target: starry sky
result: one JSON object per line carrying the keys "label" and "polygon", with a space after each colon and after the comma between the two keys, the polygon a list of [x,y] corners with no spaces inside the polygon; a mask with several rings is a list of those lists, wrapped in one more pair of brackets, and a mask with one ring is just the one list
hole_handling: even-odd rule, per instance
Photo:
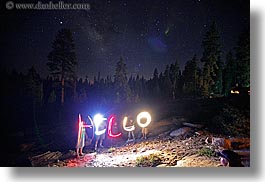
{"label": "starry sky", "polygon": [[[129,75],[134,75],[138,74],[150,78],[153,74],[154,69],[157,67],[159,72],[164,71],[167,64],[171,64],[178,60],[181,69],[184,69],[186,61],[192,58],[195,53],[200,58],[202,54],[202,39],[212,22],[215,21],[219,29],[224,53],[235,46],[239,34],[250,25],[250,8],[249,1],[235,0],[100,0],[74,1],[63,1],[68,2],[90,3],[90,9],[84,10],[7,10],[4,2],[1,8],[1,64],[8,69],[15,69],[22,72],[26,72],[33,64],[42,77],[48,76],[48,69],[46,65],[47,60],[47,56],[51,50],[52,43],[58,31],[62,28],[71,28],[75,44],[78,65],[76,69],[78,77],[88,77],[91,81],[94,76],[101,72],[101,76],[114,75],[115,67],[116,62],[122,57],[127,65]],[[31,3],[35,1],[28,1]],[[59,1],[52,1],[55,3]]]}

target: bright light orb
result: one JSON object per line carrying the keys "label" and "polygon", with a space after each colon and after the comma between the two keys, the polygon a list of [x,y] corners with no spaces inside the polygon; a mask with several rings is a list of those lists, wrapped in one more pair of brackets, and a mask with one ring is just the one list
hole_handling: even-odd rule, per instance
{"label": "bright light orb", "polygon": [[[137,117],[137,122],[140,127],[144,128],[148,126],[151,122],[151,115],[147,112],[142,112],[138,114]],[[146,121],[147,122],[143,123],[141,122],[142,118],[143,120],[145,117]]]}
{"label": "bright light orb", "polygon": [[112,128],[114,121],[115,117],[113,116],[111,116],[108,123],[108,135],[113,138],[115,138],[121,136],[122,133],[114,134],[112,132]]}
{"label": "bright light orb", "polygon": [[106,129],[100,130],[99,132],[99,128],[103,121],[104,123],[104,121],[108,119],[106,118],[105,118],[100,114],[96,114],[93,119],[95,127],[95,134],[97,135],[101,135],[105,133],[106,131]]}
{"label": "bright light orb", "polygon": [[134,125],[130,126],[128,126],[126,127],[127,122],[128,118],[129,117],[124,117],[123,122],[123,129],[126,131],[131,132],[129,131],[134,131],[135,130],[135,126]]}

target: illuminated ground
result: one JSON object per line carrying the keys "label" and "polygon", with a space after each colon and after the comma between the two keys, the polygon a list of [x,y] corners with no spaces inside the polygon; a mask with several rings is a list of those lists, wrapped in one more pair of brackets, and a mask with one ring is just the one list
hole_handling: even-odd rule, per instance
{"label": "illuminated ground", "polygon": [[[206,135],[204,136],[193,136],[186,139],[176,138],[163,137],[163,139],[155,138],[157,139],[144,141],[135,144],[131,144],[121,147],[106,149],[101,149],[101,151],[86,154],[84,157],[78,159],[76,158],[69,159],[55,163],[49,166],[56,166],[61,167],[65,166],[70,167],[138,167],[182,167],[216,167],[220,166],[218,156],[213,155],[209,157],[198,154],[201,148],[208,147],[214,150],[212,146],[205,143]],[[159,162],[155,164],[152,163],[152,161],[144,161],[143,159],[144,155],[145,157],[152,156],[152,154],[158,158]]]}

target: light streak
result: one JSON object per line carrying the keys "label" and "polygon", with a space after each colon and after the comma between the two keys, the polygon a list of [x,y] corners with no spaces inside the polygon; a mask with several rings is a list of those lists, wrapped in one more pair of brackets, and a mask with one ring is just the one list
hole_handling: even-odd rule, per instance
{"label": "light streak", "polygon": [[82,123],[81,116],[79,113],[78,118],[78,132],[77,143],[79,144],[81,139],[81,135]]}
{"label": "light streak", "polygon": [[94,136],[95,129],[93,120],[92,119],[89,115],[88,118],[90,120],[93,131],[92,132],[92,139],[90,140],[93,140]]}
{"label": "light streak", "polygon": [[81,115],[80,113],[78,116],[78,132],[77,143],[80,143],[82,136],[82,129],[87,127],[91,128],[93,126],[91,125],[86,125],[84,122],[83,120],[82,122]]}
{"label": "light streak", "polygon": [[[148,126],[151,122],[151,115],[147,112],[142,112],[138,114],[137,117],[137,122],[140,127],[144,128]],[[141,123],[141,120],[144,118],[146,118],[146,122],[145,123]]]}
{"label": "light streak", "polygon": [[115,117],[113,116],[111,116],[108,123],[108,135],[111,137],[115,138],[121,136],[122,133],[114,134],[112,132],[112,128],[114,121]]}
{"label": "light streak", "polygon": [[124,117],[123,122],[123,129],[126,131],[131,132],[129,131],[134,131],[135,130],[135,126],[134,125],[130,126],[128,126],[126,127],[127,122],[128,118],[129,117]]}

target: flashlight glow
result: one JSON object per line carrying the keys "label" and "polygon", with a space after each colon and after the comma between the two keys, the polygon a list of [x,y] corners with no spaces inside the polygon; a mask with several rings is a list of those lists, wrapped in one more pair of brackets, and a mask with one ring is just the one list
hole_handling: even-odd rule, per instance
{"label": "flashlight glow", "polygon": [[105,133],[106,131],[106,129],[100,130],[99,132],[99,128],[103,121],[108,119],[104,118],[101,114],[97,114],[95,115],[93,121],[94,119],[95,131],[96,136],[97,135],[101,135]]}
{"label": "flashlight glow", "polygon": [[128,126],[126,127],[127,122],[128,118],[129,117],[124,117],[123,122],[123,128],[124,130],[129,132],[130,131],[134,131],[135,130],[135,126],[134,125],[130,126]]}
{"label": "flashlight glow", "polygon": [[[147,112],[142,112],[138,114],[137,117],[137,122],[140,127],[144,128],[148,126],[151,122],[151,115]],[[146,118],[146,122],[145,123],[141,123],[141,120],[144,118]]]}
{"label": "flashlight glow", "polygon": [[112,128],[114,121],[115,117],[113,116],[111,116],[109,120],[108,127],[108,135],[111,137],[115,138],[121,136],[122,133],[114,134],[112,132]]}

